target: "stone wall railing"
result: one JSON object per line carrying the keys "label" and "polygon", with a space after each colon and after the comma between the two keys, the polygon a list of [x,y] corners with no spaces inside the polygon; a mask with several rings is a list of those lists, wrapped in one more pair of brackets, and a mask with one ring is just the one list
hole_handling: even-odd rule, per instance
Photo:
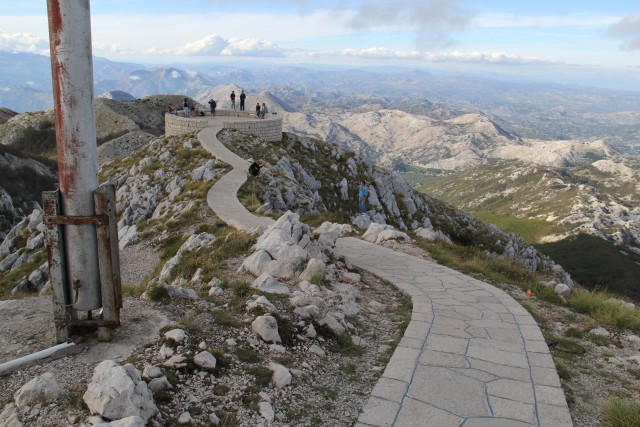
{"label": "stone wall railing", "polygon": [[270,118],[261,120],[259,119],[243,121],[231,121],[223,120],[223,128],[237,130],[239,133],[257,136],[268,141],[278,141],[282,140],[282,118]]}
{"label": "stone wall railing", "polygon": [[[268,141],[280,141],[282,138],[282,118],[277,118],[270,114],[266,119],[256,119],[254,112],[225,110],[216,110],[216,117],[220,116],[225,117],[222,123],[223,128],[236,130],[241,133],[255,135]],[[185,118],[181,115],[169,114],[165,114],[165,135],[170,136],[199,131],[207,127],[211,127],[220,122],[208,116],[202,116]],[[239,117],[238,122],[231,119],[226,119],[226,117]]]}

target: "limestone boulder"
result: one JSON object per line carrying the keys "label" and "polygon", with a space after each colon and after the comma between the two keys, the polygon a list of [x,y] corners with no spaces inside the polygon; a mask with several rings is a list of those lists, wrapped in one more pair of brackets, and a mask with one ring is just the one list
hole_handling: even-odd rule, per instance
{"label": "limestone boulder", "polygon": [[138,416],[131,416],[118,420],[107,423],[102,423],[94,424],[93,427],[145,427],[147,423],[143,419]]}
{"label": "limestone boulder", "polygon": [[157,414],[158,410],[154,402],[151,392],[132,364],[121,366],[112,360],[105,360],[96,366],[91,382],[83,396],[83,400],[91,412],[110,420],[118,420],[128,417],[137,416],[145,421]]}
{"label": "limestone boulder", "polygon": [[239,270],[240,274],[247,271],[257,276],[261,275],[265,267],[272,259],[268,252],[264,250],[258,250],[245,259]]}
{"label": "limestone boulder", "polygon": [[278,294],[285,295],[289,295],[290,292],[287,286],[273,277],[267,273],[264,273],[252,282],[252,288],[258,289],[263,292],[268,293]]}
{"label": "limestone boulder", "polygon": [[276,319],[272,316],[268,315],[259,316],[252,322],[251,326],[253,331],[257,333],[265,342],[278,343],[282,342],[281,338],[279,334],[278,327]]}
{"label": "limestone boulder", "polygon": [[385,230],[392,230],[394,229],[391,225],[375,223],[371,223],[368,228],[366,232],[363,234],[362,239],[370,242],[375,243],[377,240],[380,233]]}
{"label": "limestone boulder", "polygon": [[283,388],[290,384],[292,380],[292,376],[288,368],[274,362],[270,362],[268,367],[273,373],[272,380],[277,388]]}
{"label": "limestone boulder", "polygon": [[211,353],[207,351],[203,351],[199,353],[194,357],[194,364],[201,368],[206,369],[215,369],[217,361],[215,357]]}
{"label": "limestone boulder", "polygon": [[375,243],[378,244],[384,241],[389,240],[398,240],[403,239],[405,242],[410,240],[410,237],[404,232],[399,231],[390,229],[387,229],[380,232],[377,236]]}
{"label": "limestone boulder", "polygon": [[56,402],[62,400],[66,394],[57,381],[53,373],[48,372],[32,379],[21,387],[14,395],[14,400],[17,407],[22,408],[40,403],[41,404],[47,404]]}

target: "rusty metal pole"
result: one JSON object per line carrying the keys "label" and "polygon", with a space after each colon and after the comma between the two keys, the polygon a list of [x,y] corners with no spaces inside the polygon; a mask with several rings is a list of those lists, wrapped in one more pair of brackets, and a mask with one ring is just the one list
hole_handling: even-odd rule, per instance
{"label": "rusty metal pole", "polygon": [[[93,104],[93,78],[90,13],[89,0],[47,0],[55,116],[55,122],[60,189],[62,196],[62,209],[65,216],[91,216],[95,214],[93,194],[98,187],[98,172],[95,114]],[[100,283],[98,265],[96,230],[94,225],[69,225],[64,227],[68,284],[73,308],[84,311],[94,310],[101,306]]]}

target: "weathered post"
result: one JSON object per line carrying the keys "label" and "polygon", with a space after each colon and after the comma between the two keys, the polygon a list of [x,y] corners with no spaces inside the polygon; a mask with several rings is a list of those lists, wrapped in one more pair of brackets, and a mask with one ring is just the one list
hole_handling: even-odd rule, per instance
{"label": "weathered post", "polygon": [[[89,0],[47,0],[54,99],[57,153],[62,210],[65,216],[86,217],[95,216],[94,191],[98,188],[95,114],[93,104],[93,78],[90,12]],[[100,277],[98,266],[96,225],[86,224],[67,226],[63,228],[65,260],[68,292],[74,310],[90,311],[101,307]]]}

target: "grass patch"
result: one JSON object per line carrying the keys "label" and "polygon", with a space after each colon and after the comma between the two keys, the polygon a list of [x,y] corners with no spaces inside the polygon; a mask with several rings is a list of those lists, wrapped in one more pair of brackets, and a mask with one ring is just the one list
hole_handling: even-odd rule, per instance
{"label": "grass patch", "polygon": [[479,220],[496,225],[501,229],[505,231],[512,232],[525,240],[527,243],[532,244],[538,243],[543,237],[564,232],[564,230],[553,223],[541,219],[519,218],[512,216],[497,215],[484,211],[475,211],[470,213]]}
{"label": "grass patch", "polygon": [[210,313],[213,318],[218,325],[226,327],[239,327],[240,323],[234,318],[232,314],[224,310],[214,310],[210,312]]}
{"label": "grass patch", "polygon": [[605,403],[603,407],[603,416],[607,427],[636,427],[640,426],[640,401],[633,401],[612,396]]}
{"label": "grass patch", "polygon": [[608,301],[616,296],[608,292],[598,291],[575,291],[569,302],[571,308],[580,313],[587,314],[599,324],[605,326],[611,326],[619,328],[624,328],[640,333],[640,310],[629,308],[610,301]]}
{"label": "grass patch", "polygon": [[136,285],[130,284],[122,284],[122,291],[123,295],[129,296],[131,297],[138,298],[145,292],[146,288],[145,284],[141,284]]}
{"label": "grass patch", "polygon": [[338,396],[338,394],[337,390],[329,388],[325,386],[320,385],[316,387],[318,391],[324,398],[332,400],[336,400]]}
{"label": "grass patch", "polygon": [[266,367],[262,366],[252,367],[252,368],[248,369],[248,373],[254,376],[256,385],[260,387],[268,387],[271,381],[273,375],[273,371],[272,371]]}
{"label": "grass patch", "polygon": [[241,362],[248,363],[258,363],[260,360],[258,353],[248,348],[244,347],[238,347],[235,351],[236,355]]}
{"label": "grass patch", "polygon": [[324,212],[319,214],[315,214],[305,213],[300,216],[300,221],[307,224],[312,228],[318,227],[323,223],[327,221],[340,224],[351,224],[351,218],[347,213],[343,212]]}
{"label": "grass patch", "polygon": [[152,286],[146,291],[150,301],[158,302],[161,301],[166,301],[170,299],[169,291],[163,286]]}

